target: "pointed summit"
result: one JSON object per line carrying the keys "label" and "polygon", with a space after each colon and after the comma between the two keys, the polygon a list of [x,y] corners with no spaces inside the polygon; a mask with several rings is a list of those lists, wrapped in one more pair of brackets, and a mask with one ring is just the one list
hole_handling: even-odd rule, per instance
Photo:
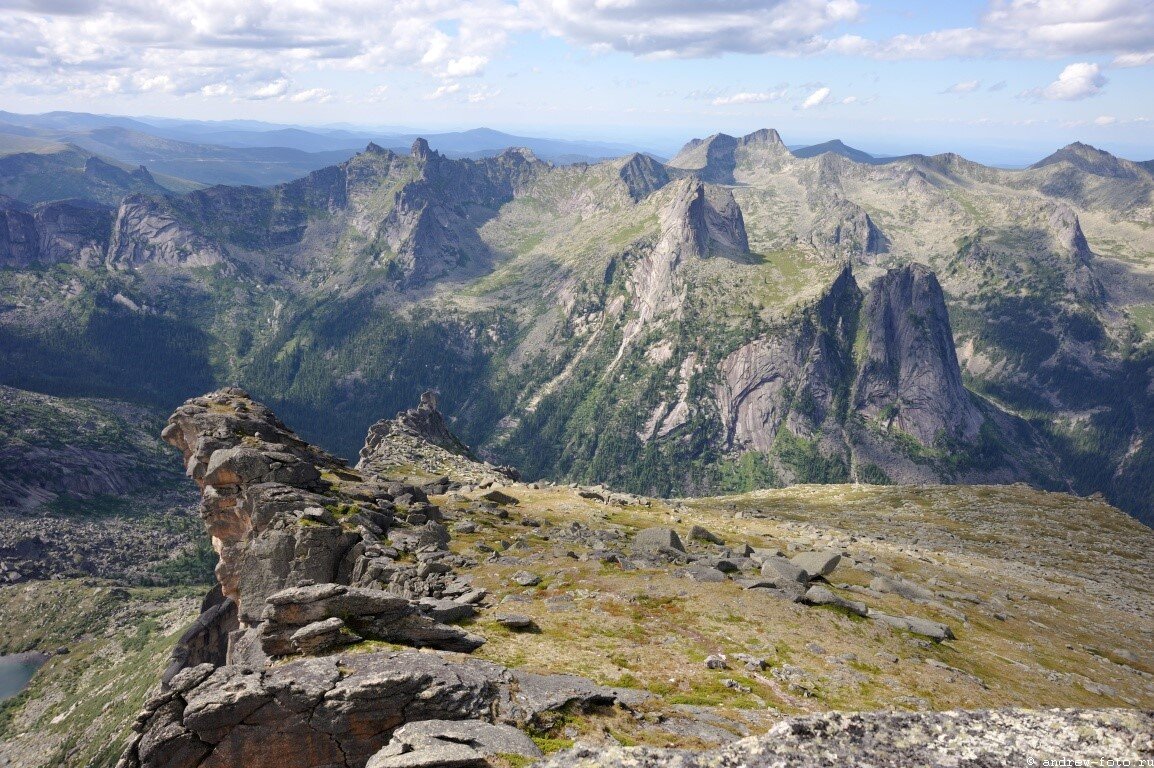
{"label": "pointed summit", "polygon": [[618,175],[627,188],[632,199],[636,202],[669,183],[669,176],[665,166],[647,155],[636,152],[622,160],[618,171]]}
{"label": "pointed summit", "polygon": [[865,152],[845,144],[839,139],[834,139],[823,143],[800,148],[791,151],[795,157],[804,159],[818,156],[823,154],[830,153],[842,156],[859,163],[868,164],[877,164],[879,159]]}
{"label": "pointed summit", "polygon": [[426,160],[433,153],[428,143],[424,138],[417,138],[413,143],[411,149],[411,155],[416,159],[422,161]]}
{"label": "pointed summit", "polygon": [[1149,172],[1139,164],[1117,157],[1110,153],[1081,142],[1074,142],[1031,166],[1030,169],[1038,169],[1047,166],[1065,162],[1082,171],[1100,176],[1123,179],[1139,179],[1148,176]]}

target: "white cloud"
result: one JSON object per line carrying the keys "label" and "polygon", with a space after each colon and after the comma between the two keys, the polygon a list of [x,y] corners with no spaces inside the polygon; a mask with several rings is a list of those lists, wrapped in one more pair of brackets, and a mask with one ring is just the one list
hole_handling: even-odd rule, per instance
{"label": "white cloud", "polygon": [[[28,93],[127,93],[161,90],[175,94],[202,93],[225,96],[225,86],[242,98],[279,98],[283,93],[262,91],[264,84],[305,71],[352,69],[372,70],[409,69],[446,79],[480,75],[493,54],[507,44],[509,34],[538,26],[529,13],[503,0],[394,0],[385,13],[376,0],[299,0],[244,2],[208,0],[156,3],[149,0],[0,0],[0,87]],[[256,71],[267,79],[258,83],[249,73]]]}
{"label": "white cloud", "polygon": [[767,92],[742,92],[731,95],[714,98],[711,103],[715,106],[755,104],[769,102],[779,100],[786,95],[786,91],[782,90]]}
{"label": "white cloud", "polygon": [[440,86],[425,98],[429,100],[434,100],[442,98],[449,95],[455,94],[461,90],[461,85],[458,83],[449,83]]}
{"label": "white cloud", "polygon": [[815,91],[805,99],[801,106],[802,109],[811,109],[825,104],[829,99],[831,91],[830,87],[821,87]]}
{"label": "white cloud", "polygon": [[859,97],[850,95],[840,100],[840,104],[849,105],[854,104],[859,102]]}
{"label": "white cloud", "polygon": [[1122,68],[1127,68],[1145,66],[1154,64],[1154,51],[1140,53],[1126,53],[1116,56],[1112,62],[1112,66]]}
{"label": "white cloud", "polygon": [[448,77],[467,77],[479,75],[483,70],[485,66],[488,62],[488,58],[483,56],[465,56],[460,58],[449,60],[444,69],[444,75]]}
{"label": "white cloud", "polygon": [[[279,100],[291,91],[264,93],[266,85],[320,72],[413,70],[446,83],[479,75],[516,34],[531,32],[550,34],[595,50],[614,50],[647,57],[710,57],[730,53],[800,55],[828,52],[893,59],[1003,56],[1007,58],[1113,56],[1113,67],[1154,65],[1154,3],[1150,0],[992,0],[976,25],[873,40],[845,31],[867,11],[861,0],[389,0],[186,0],[158,3],[153,0],[0,0],[0,92],[91,95],[157,93]],[[713,91],[704,100],[731,98]]]}
{"label": "white cloud", "polygon": [[1043,88],[1027,92],[1027,95],[1038,96],[1050,100],[1080,100],[1099,94],[1107,81],[1098,64],[1085,62],[1071,64],[1064,68],[1056,80]]}
{"label": "white cloud", "polygon": [[962,94],[971,93],[979,89],[981,85],[980,80],[969,80],[956,83],[945,89],[942,93],[955,94]]}
{"label": "white cloud", "polygon": [[490,99],[500,95],[501,90],[487,86],[483,86],[478,88],[472,89],[466,94],[466,100],[470,103],[479,103]]}
{"label": "white cloud", "polygon": [[876,41],[853,35],[844,35],[829,42],[829,50],[854,55],[867,55],[887,59],[977,57],[1027,58],[1097,54],[1119,54],[1122,59],[1132,56],[1149,64],[1146,52],[1154,51],[1154,4],[1147,0],[992,0],[977,26],[941,29],[914,35],[903,34]]}
{"label": "white cloud", "polygon": [[284,96],[287,92],[290,86],[289,81],[285,78],[280,78],[276,80],[256,89],[249,94],[248,98],[259,100],[274,98]]}
{"label": "white cloud", "polygon": [[1117,117],[1103,115],[1094,119],[1094,124],[1100,126],[1107,126],[1112,125],[1118,122]]}
{"label": "white cloud", "polygon": [[295,103],[307,103],[311,102],[320,103],[325,103],[332,100],[332,95],[327,89],[321,88],[312,88],[286,96],[284,100]]}
{"label": "white cloud", "polygon": [[752,53],[801,53],[820,50],[825,44],[822,33],[839,24],[856,20],[863,10],[856,0],[738,0],[734,2],[695,2],[691,0],[521,0],[521,7],[530,11],[549,32],[583,44],[645,56],[686,58],[718,55],[729,52]]}
{"label": "white cloud", "polygon": [[199,92],[206,97],[217,97],[228,96],[233,93],[232,89],[227,83],[214,83],[202,87]]}

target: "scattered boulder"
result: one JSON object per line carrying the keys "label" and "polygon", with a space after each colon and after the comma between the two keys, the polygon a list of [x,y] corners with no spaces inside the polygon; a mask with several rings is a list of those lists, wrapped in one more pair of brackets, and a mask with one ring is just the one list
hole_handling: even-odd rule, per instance
{"label": "scattered boulder", "polygon": [[927,637],[936,641],[950,640],[956,638],[951,629],[946,625],[926,619],[915,617],[897,617],[871,610],[870,617],[879,620],[896,628]]}
{"label": "scattered boulder", "polygon": [[828,551],[826,552],[806,552],[794,556],[790,561],[808,574],[810,579],[820,576],[826,576],[833,572],[841,560],[841,553]]}
{"label": "scattered boulder", "polygon": [[810,587],[803,596],[803,602],[813,606],[830,605],[842,608],[862,617],[869,615],[869,609],[864,603],[843,599],[824,586],[816,585]]}
{"label": "scattered boulder", "polygon": [[511,578],[514,583],[524,587],[531,587],[540,584],[541,578],[537,575],[527,571],[517,571]]}
{"label": "scattered boulder", "polygon": [[679,536],[673,529],[664,527],[654,527],[638,531],[633,540],[632,547],[635,552],[646,554],[655,554],[667,550],[674,550],[681,553],[685,553],[685,548]]}
{"label": "scattered boulder", "polygon": [[911,582],[900,579],[879,576],[872,579],[870,583],[870,588],[877,592],[897,594],[911,600],[933,600],[936,596],[932,591]]}
{"label": "scattered boulder", "polygon": [[535,623],[529,615],[510,613],[501,613],[494,617],[497,623],[507,628],[515,630],[527,630],[535,628]]}
{"label": "scattered boulder", "polygon": [[1042,710],[1004,709],[979,711],[827,713],[786,718],[762,736],[742,740],[716,749],[696,752],[648,747],[580,746],[551,756],[541,768],[569,768],[577,764],[585,768],[716,768],[720,766],[741,766],[745,768],[827,768],[831,766],[984,766],[1027,765],[1031,759],[1040,764],[1039,755],[1102,754],[1154,758],[1154,746],[1149,735],[1154,729],[1154,712],[1130,710]]}
{"label": "scattered boulder", "polygon": [[500,505],[515,505],[519,503],[519,499],[498,489],[493,489],[484,494],[479,498]]}
{"label": "scattered boulder", "polygon": [[703,527],[698,525],[693,525],[689,531],[688,538],[694,541],[700,541],[720,545],[724,545],[724,540],[720,537]]}
{"label": "scattered boulder", "polygon": [[790,581],[803,584],[809,580],[809,573],[791,561],[782,557],[773,556],[765,559],[762,566],[761,572],[763,576],[779,579],[786,582]]}
{"label": "scattered boulder", "polygon": [[728,669],[728,660],[725,654],[714,654],[706,657],[705,662],[705,666],[709,669],[713,669],[717,670],[722,669]]}

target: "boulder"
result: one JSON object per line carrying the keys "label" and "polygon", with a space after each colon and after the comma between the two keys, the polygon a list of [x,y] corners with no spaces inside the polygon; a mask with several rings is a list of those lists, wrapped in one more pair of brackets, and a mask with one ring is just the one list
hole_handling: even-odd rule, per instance
{"label": "boulder", "polygon": [[724,545],[724,540],[703,527],[698,525],[693,525],[690,530],[688,536],[689,540],[700,541],[720,545]]}
{"label": "boulder", "polygon": [[511,578],[514,583],[524,587],[530,587],[538,585],[541,580],[539,576],[527,571],[517,571]]}
{"label": "boulder", "polygon": [[807,573],[811,579],[820,576],[826,576],[833,572],[841,560],[841,553],[826,550],[825,552],[807,552],[796,555],[790,559],[793,564]]}
{"label": "boulder", "polygon": [[936,596],[932,591],[911,582],[901,579],[879,576],[872,579],[870,583],[870,588],[877,592],[897,594],[911,600],[933,600]]}
{"label": "boulder", "polygon": [[479,498],[500,505],[514,505],[519,503],[519,499],[498,489],[494,489],[488,491]]}
{"label": "boulder", "polygon": [[803,584],[809,580],[809,573],[791,561],[781,557],[773,556],[765,559],[762,565],[761,572],[764,577],[776,578],[780,581],[790,581]]}
{"label": "boulder", "polygon": [[501,613],[494,617],[496,622],[507,628],[515,630],[526,630],[535,627],[535,623],[531,617],[523,614],[505,613]]}
{"label": "boulder", "polygon": [[684,553],[685,548],[679,536],[673,529],[664,527],[654,527],[638,531],[634,537],[631,548],[636,552],[646,554],[660,553],[665,550],[673,550]]}
{"label": "boulder", "polygon": [[810,587],[803,596],[802,602],[811,605],[833,605],[850,611],[859,616],[865,616],[869,615],[869,609],[864,603],[843,599],[824,586],[816,585]]}
{"label": "boulder", "polygon": [[871,610],[870,617],[879,620],[896,628],[927,637],[937,642],[956,638],[950,628],[946,625],[926,619],[915,617],[897,617]]}

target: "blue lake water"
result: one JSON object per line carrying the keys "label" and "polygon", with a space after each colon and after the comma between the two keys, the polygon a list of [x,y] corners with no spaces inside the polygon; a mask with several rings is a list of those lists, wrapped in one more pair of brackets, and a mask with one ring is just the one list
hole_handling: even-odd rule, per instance
{"label": "blue lake water", "polygon": [[42,664],[46,661],[46,657],[40,654],[32,653],[17,654],[0,656],[0,702],[19,694],[29,682]]}

